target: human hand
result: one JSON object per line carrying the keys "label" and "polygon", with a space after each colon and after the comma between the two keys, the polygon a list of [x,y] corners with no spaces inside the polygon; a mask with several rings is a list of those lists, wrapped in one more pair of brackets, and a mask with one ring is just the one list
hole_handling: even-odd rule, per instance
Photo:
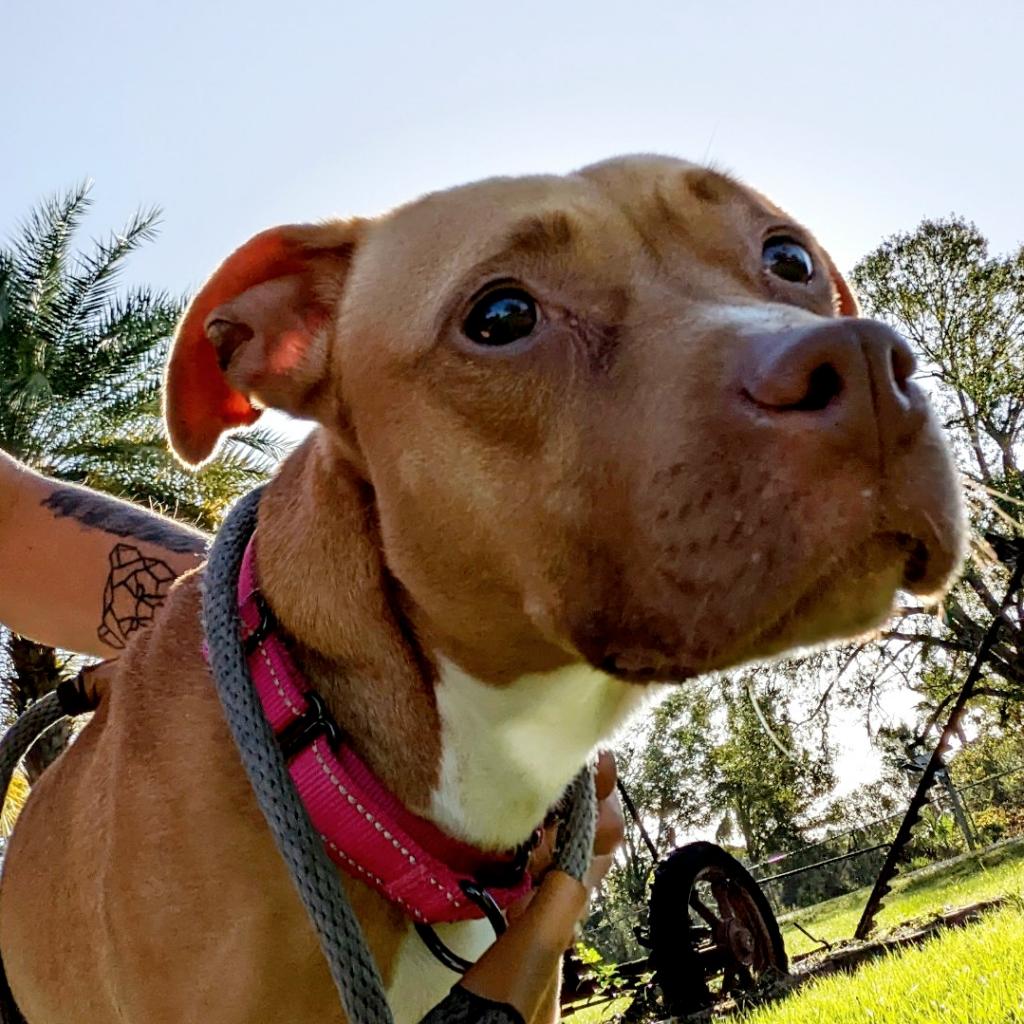
{"label": "human hand", "polygon": [[[617,772],[614,756],[610,751],[600,751],[595,771],[595,794],[597,801],[597,812],[592,859],[583,882],[589,896],[600,884],[614,860],[614,854],[624,837],[624,820],[621,802],[616,788]],[[544,828],[541,838],[532,852],[528,869],[537,887],[552,868],[559,824],[557,820]],[[524,912],[536,892],[536,888],[507,909],[508,920],[513,920]]]}

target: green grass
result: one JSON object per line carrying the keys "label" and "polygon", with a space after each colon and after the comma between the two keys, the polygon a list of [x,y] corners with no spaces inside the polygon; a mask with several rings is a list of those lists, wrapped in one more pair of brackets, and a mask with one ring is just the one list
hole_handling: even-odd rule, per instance
{"label": "green grass", "polygon": [[[893,889],[876,921],[875,934],[883,933],[905,922],[1007,894],[1024,892],[1024,839],[998,848],[977,858],[966,858],[936,869],[926,869],[896,878]],[[818,947],[791,924],[795,919],[815,936],[832,942],[852,938],[870,890],[865,888],[848,895],[825,902],[811,908],[783,915],[780,919],[787,950],[791,957]]]}
{"label": "green grass", "polygon": [[602,1024],[613,1021],[616,1016],[624,1011],[630,1004],[632,998],[627,996],[604,1003],[583,1008],[573,1013],[564,1016],[560,1019],[567,1024]]}
{"label": "green grass", "polygon": [[1020,906],[1013,905],[985,916],[978,923],[962,929],[944,931],[923,946],[885,957],[865,966],[851,976],[836,975],[813,982],[785,1001],[734,1018],[734,1024],[939,1024],[1022,1024],[1024,1018],[1024,913]]}
{"label": "green grass", "polygon": [[[948,910],[1001,896],[1017,897],[1007,909],[993,912],[966,929],[946,931],[918,949],[884,957],[849,976],[841,975],[812,982],[782,1003],[733,1019],[734,1024],[988,1024],[1024,1024],[1024,841],[1020,839],[979,856],[900,876],[876,922],[875,936],[901,925]],[[867,888],[779,918],[790,957],[817,947],[791,924],[794,918],[815,935],[833,941],[851,939],[869,892]],[[627,998],[583,1009],[562,1019],[569,1024],[606,1024],[630,1003]]]}

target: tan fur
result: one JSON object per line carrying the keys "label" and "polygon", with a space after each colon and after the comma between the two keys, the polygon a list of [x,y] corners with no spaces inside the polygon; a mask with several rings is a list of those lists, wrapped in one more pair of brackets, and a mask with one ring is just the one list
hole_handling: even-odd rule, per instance
{"label": "tan fur", "polygon": [[[629,680],[672,680],[869,628],[884,616],[899,585],[930,593],[944,586],[959,557],[960,515],[951,465],[937,428],[917,398],[914,414],[866,406],[842,421],[752,415],[738,383],[780,331],[810,328],[857,310],[852,296],[814,240],[777,208],[730,178],[663,157],[610,161],[571,176],[494,180],[430,196],[377,220],[271,230],[231,257],[197,298],[180,332],[168,376],[168,419],[176,446],[193,462],[208,456],[222,430],[253,420],[265,403],[318,419],[320,427],[282,467],[263,500],[259,530],[263,588],[304,665],[359,751],[411,809],[429,815],[440,785],[444,739],[434,694],[442,661],[493,687],[588,661]],[[14,992],[31,1024],[337,1021],[337,1001],[312,933],[260,817],[225,728],[200,651],[197,574],[181,581],[155,625],[130,645],[93,723],[35,790],[11,843],[0,898],[0,942]],[[459,332],[474,295],[496,278],[516,280],[538,298],[544,315],[533,343],[517,352],[476,350]],[[410,926],[393,909],[355,882],[347,882],[386,980],[391,976]],[[761,240],[774,229],[803,240],[821,271],[804,287],[772,280],[760,268]],[[834,352],[863,392],[870,327]],[[908,551],[927,548],[925,574],[905,582]],[[508,793],[495,793],[495,816],[515,804],[516,777],[507,777]]]}

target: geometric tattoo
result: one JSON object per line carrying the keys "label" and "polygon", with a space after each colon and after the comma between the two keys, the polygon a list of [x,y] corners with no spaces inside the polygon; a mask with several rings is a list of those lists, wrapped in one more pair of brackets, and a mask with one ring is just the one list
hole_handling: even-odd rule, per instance
{"label": "geometric tattoo", "polygon": [[76,488],[56,488],[42,503],[58,517],[71,517],[85,525],[117,536],[152,542],[177,553],[187,554],[191,553],[202,554],[207,546],[204,537],[154,514],[135,508],[124,502]]}
{"label": "geometric tattoo", "polygon": [[159,559],[146,556],[136,547],[126,544],[117,544],[110,553],[111,570],[104,588],[102,622],[97,631],[99,639],[112,648],[123,649],[130,634],[150,623],[157,609],[161,606],[176,575],[167,563]]}

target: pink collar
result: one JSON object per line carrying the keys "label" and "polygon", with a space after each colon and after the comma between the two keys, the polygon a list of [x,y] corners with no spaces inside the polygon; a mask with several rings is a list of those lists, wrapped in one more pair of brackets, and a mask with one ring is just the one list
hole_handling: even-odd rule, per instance
{"label": "pink collar", "polygon": [[419,924],[431,924],[484,917],[476,899],[467,898],[466,887],[479,889],[486,885],[485,875],[501,874],[506,885],[486,886],[486,893],[501,910],[525,894],[532,885],[521,856],[489,854],[449,837],[432,823],[409,812],[345,742],[319,695],[306,684],[280,635],[258,588],[254,535],[246,549],[238,581],[239,611],[247,633],[246,642],[251,676],[269,722],[281,746],[298,793],[331,858],[349,874],[364,882],[398,905]]}

